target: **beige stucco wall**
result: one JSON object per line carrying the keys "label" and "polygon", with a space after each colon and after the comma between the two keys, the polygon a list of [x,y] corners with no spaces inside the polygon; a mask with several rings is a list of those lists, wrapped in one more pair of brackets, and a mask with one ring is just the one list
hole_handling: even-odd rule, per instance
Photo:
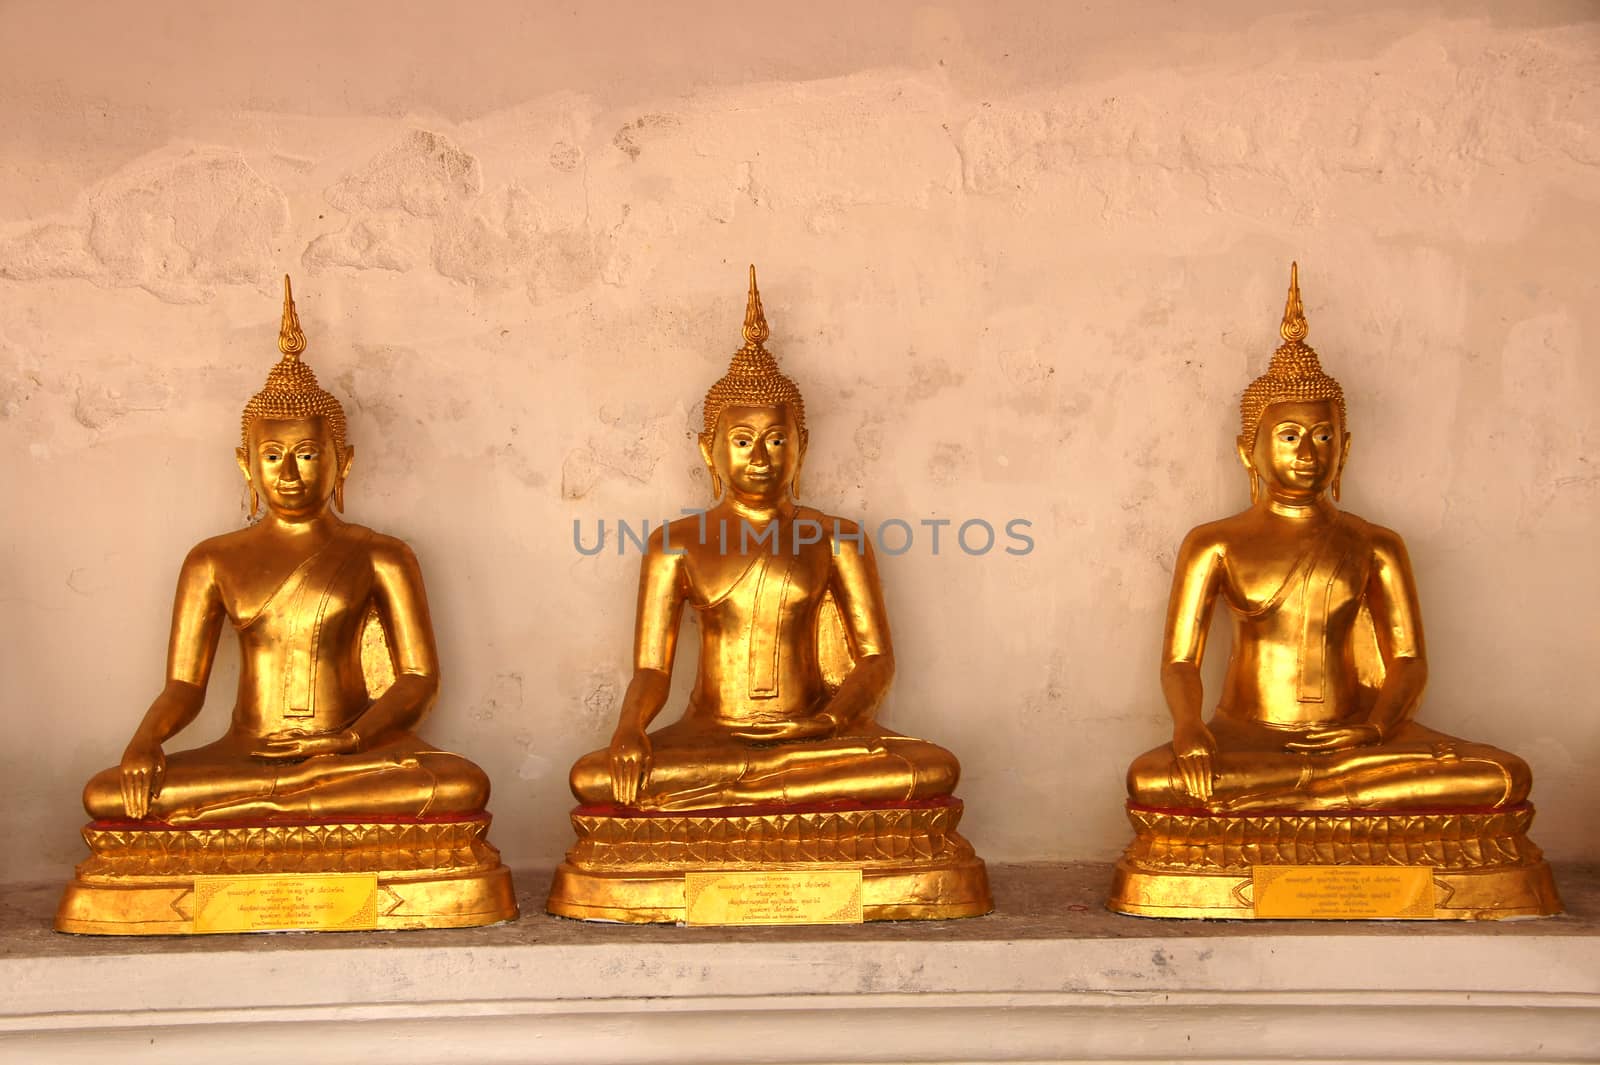
{"label": "beige stucco wall", "polygon": [[[70,5],[38,1],[0,9],[0,692],[0,879],[61,877],[80,854],[78,788],[115,758],[160,683],[172,582],[188,545],[244,521],[234,448],[238,409],[274,361],[279,274],[293,272],[314,368],[347,405],[357,457],[349,515],[413,543],[426,572],[447,678],[427,736],[484,764],[495,781],[496,838],[513,865],[553,862],[566,843],[566,766],[607,737],[627,674],[637,558],[577,554],[571,523],[669,517],[707,495],[692,440],[700,397],[738,342],[746,262],[759,263],[775,351],[805,391],[813,439],[805,486],[814,505],[863,519],[1031,519],[1032,555],[968,557],[946,544],[880,560],[901,663],[886,720],[961,754],[971,837],[991,859],[1107,858],[1122,846],[1121,773],[1132,756],[1165,738],[1154,664],[1174,549],[1187,527],[1243,506],[1246,483],[1231,454],[1236,394],[1271,354],[1289,259],[1299,258],[1314,342],[1349,394],[1355,445],[1344,504],[1405,534],[1419,575],[1433,667],[1424,721],[1517,750],[1535,765],[1540,840],[1555,857],[1592,857],[1597,704],[1600,375],[1591,349],[1600,327],[1600,12],[1590,3],[1047,3],[578,5],[473,4]],[[237,659],[225,649],[194,744],[224,728]]]}

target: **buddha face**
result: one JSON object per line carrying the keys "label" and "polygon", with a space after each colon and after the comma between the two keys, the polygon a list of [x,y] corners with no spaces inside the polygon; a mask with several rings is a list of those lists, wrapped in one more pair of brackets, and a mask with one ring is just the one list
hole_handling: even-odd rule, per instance
{"label": "buddha face", "polygon": [[353,458],[353,449],[347,446],[340,455],[324,416],[283,419],[257,418],[251,423],[247,446],[237,449],[238,463],[247,480],[273,515],[289,521],[303,520],[320,514],[342,483]]}
{"label": "buddha face", "polygon": [[720,413],[714,432],[700,439],[702,455],[711,471],[718,494],[724,484],[735,499],[769,505],[786,497],[798,474],[805,447],[788,405],[774,406],[729,406]]}
{"label": "buddha face", "polygon": [[1332,400],[1272,403],[1262,414],[1253,450],[1247,454],[1241,444],[1240,459],[1264,487],[1271,498],[1287,501],[1307,501],[1319,497],[1338,477],[1348,453],[1350,440],[1340,423],[1336,405]]}

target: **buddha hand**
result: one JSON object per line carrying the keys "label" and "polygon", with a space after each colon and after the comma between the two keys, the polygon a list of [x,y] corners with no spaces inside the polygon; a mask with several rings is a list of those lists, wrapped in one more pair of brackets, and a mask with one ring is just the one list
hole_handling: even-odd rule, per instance
{"label": "buddha hand", "polygon": [[127,817],[137,820],[145,818],[149,813],[151,801],[160,792],[166,766],[166,761],[160,744],[136,735],[125,750],[120,765],[122,776],[122,795]]}
{"label": "buddha hand", "polygon": [[300,729],[289,729],[264,736],[257,749],[252,752],[253,757],[278,761],[301,760],[318,755],[353,753],[359,749],[360,741],[356,733],[348,729],[330,733],[313,733]]}
{"label": "buddha hand", "polygon": [[609,746],[612,784],[614,800],[623,807],[636,805],[644,783],[648,777],[651,757],[651,744],[643,728],[619,727]]}
{"label": "buddha hand", "polygon": [[1376,725],[1368,723],[1353,726],[1312,729],[1302,734],[1299,738],[1285,743],[1285,749],[1309,753],[1328,752],[1362,746],[1382,744],[1382,730]]}
{"label": "buddha hand", "polygon": [[754,742],[789,742],[803,740],[832,738],[843,731],[841,723],[831,712],[823,711],[800,719],[765,722],[753,722],[740,726],[740,738]]}
{"label": "buddha hand", "polygon": [[1185,791],[1194,798],[1207,803],[1211,798],[1215,781],[1214,759],[1217,748],[1215,738],[1205,725],[1198,722],[1175,727],[1173,747]]}

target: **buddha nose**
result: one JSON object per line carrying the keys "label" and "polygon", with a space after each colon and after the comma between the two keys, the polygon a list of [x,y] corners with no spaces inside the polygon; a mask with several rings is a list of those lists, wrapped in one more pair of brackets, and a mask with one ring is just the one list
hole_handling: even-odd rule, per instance
{"label": "buddha nose", "polygon": [[770,457],[765,442],[758,440],[753,444],[750,459],[750,465],[764,467],[770,464]]}
{"label": "buddha nose", "polygon": [[296,456],[291,452],[284,457],[279,480],[294,482],[299,480],[298,462]]}

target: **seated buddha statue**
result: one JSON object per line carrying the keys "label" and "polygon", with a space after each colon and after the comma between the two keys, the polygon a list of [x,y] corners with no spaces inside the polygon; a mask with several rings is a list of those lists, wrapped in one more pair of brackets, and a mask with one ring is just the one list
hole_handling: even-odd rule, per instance
{"label": "seated buddha statue", "polygon": [[[404,879],[459,878],[452,862],[435,870],[428,855],[403,853],[411,846],[438,847],[440,840],[399,842],[404,825],[425,825],[465,846],[478,879],[487,871],[487,905],[482,920],[424,919],[407,926],[484,922],[511,917],[508,876],[485,840],[489,779],[473,762],[428,745],[413,730],[437,699],[440,669],[418,561],[404,542],[342,519],[345,485],[354,457],[342,408],[301,358],[305,342],[287,278],[279,345],[282,358],[243,411],[237,461],[248,487],[252,525],[198,543],[182,564],[172,619],[165,686],[147,711],[117,764],[95,775],[83,791],[96,858],[82,867],[67,902],[101,878],[126,889],[131,865],[106,834],[172,833],[217,857],[229,851],[218,831],[288,832],[314,825],[368,826],[365,863]],[[219,739],[192,749],[167,752],[166,745],[199,715],[224,624],[238,634],[241,670],[229,727]],[[350,841],[343,838],[324,856],[331,871],[348,871]],[[116,919],[80,904],[70,918],[81,923]],[[296,871],[320,864],[301,850]],[[74,931],[180,930],[72,927]],[[318,846],[300,839],[291,849]]]}
{"label": "seated buddha statue", "polygon": [[[960,774],[956,756],[935,744],[891,731],[875,720],[896,666],[871,544],[856,523],[803,506],[797,487],[808,440],[803,396],[764,345],[770,335],[752,266],[741,349],[707,395],[699,444],[716,499],[710,509],[670,523],[650,537],[641,565],[632,676],[610,744],[579,759],[570,774],[580,842],[557,877],[551,912],[626,920],[668,920],[681,918],[681,868],[675,904],[657,898],[658,879],[678,867],[645,854],[621,873],[612,842],[621,834],[694,821],[684,840],[705,867],[738,867],[783,859],[745,848],[752,819],[777,819],[797,833],[795,855],[825,862],[807,843],[829,838],[834,861],[848,851],[867,859],[867,917],[956,916],[988,911],[988,891],[981,864],[953,829],[960,806],[951,796]],[[668,699],[684,607],[696,613],[700,643],[694,687],[680,719],[650,731]],[[910,812],[920,839],[931,840],[924,869],[872,856],[891,843],[873,835],[884,810]],[[629,892],[610,882],[603,900],[582,880],[601,866],[651,884]],[[712,822],[740,819],[737,831]],[[816,821],[794,829],[800,813]],[[960,866],[958,878],[941,866]]]}
{"label": "seated buddha statue", "polygon": [[[1388,829],[1456,814],[1476,818],[1492,847],[1457,846],[1453,857],[1474,877],[1472,852],[1503,855],[1520,876],[1541,863],[1525,835],[1531,774],[1523,759],[1492,746],[1456,738],[1415,722],[1428,670],[1414,575],[1400,535],[1336,507],[1351,441],[1342,386],[1323,371],[1317,353],[1305,343],[1308,329],[1294,265],[1278,348],[1267,371],[1243,393],[1237,454],[1249,476],[1251,507],[1190,531],[1178,552],[1165,629],[1160,685],[1173,721],[1173,740],[1136,758],[1128,772],[1129,809],[1140,837],[1124,859],[1112,908],[1162,915],[1162,905],[1193,892],[1181,869],[1166,868],[1170,891],[1151,881],[1129,888],[1132,867],[1147,873],[1178,853],[1177,866],[1227,864],[1225,842],[1199,857],[1184,846],[1231,836],[1256,865],[1294,834],[1308,845],[1295,863],[1318,864],[1340,850],[1328,841],[1355,832],[1364,845],[1345,849],[1344,864],[1406,864],[1401,855],[1426,853],[1435,865],[1450,865],[1438,826]],[[1212,616],[1220,601],[1232,620],[1233,647],[1214,712],[1206,721],[1200,669]],[[1535,874],[1533,891],[1518,897],[1524,912],[1546,912]],[[1465,910],[1482,899],[1468,891],[1459,901]],[[1198,916],[1250,916],[1221,911]]]}

